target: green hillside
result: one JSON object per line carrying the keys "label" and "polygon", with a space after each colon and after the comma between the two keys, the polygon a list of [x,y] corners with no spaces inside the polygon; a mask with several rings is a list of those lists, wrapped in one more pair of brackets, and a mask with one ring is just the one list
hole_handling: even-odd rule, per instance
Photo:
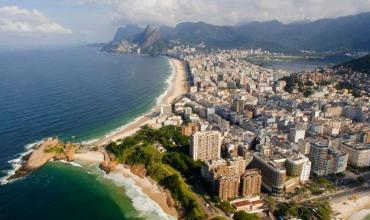
{"label": "green hillside", "polygon": [[359,72],[363,72],[369,74],[370,74],[370,55],[369,55],[362,57],[358,59],[353,60],[338,66],[343,66],[348,68],[352,68],[353,71]]}

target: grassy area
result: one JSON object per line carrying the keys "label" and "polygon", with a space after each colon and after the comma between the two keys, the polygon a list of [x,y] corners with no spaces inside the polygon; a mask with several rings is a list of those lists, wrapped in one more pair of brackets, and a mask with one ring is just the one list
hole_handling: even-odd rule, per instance
{"label": "grassy area", "polygon": [[65,145],[60,144],[60,145],[49,147],[44,150],[44,152],[49,153],[63,153],[65,148]]}
{"label": "grassy area", "polygon": [[260,220],[260,219],[257,215],[253,214],[250,214],[243,211],[238,211],[238,212],[234,214],[233,219],[236,220]]}
{"label": "grassy area", "polygon": [[317,219],[326,220],[330,220],[330,216],[332,212],[331,208],[328,202],[326,201],[316,201],[310,204],[305,204],[305,205],[293,203],[283,203],[279,204],[276,211],[275,210],[275,215],[288,219],[297,217],[303,220]]}
{"label": "grassy area", "polygon": [[[198,203],[194,194],[181,174],[183,174],[188,178],[192,178],[192,172],[199,169],[202,163],[197,161],[194,161],[188,156],[183,153],[184,148],[188,147],[189,141],[188,137],[181,135],[180,129],[174,126],[166,126],[160,129],[155,130],[146,126],[134,135],[126,138],[120,144],[112,143],[107,146],[107,150],[115,155],[117,160],[122,163],[133,165],[138,164],[143,164],[147,170],[147,174],[161,185],[166,188],[171,192],[172,196],[181,206],[184,209],[185,219],[203,219],[207,216],[204,211]],[[169,151],[163,155],[154,147],[157,142]]]}
{"label": "grassy area", "polygon": [[307,183],[307,188],[310,190],[313,195],[319,195],[325,192],[335,192],[336,188],[332,182],[327,179],[323,177],[319,177],[321,178],[313,179],[308,185]]}

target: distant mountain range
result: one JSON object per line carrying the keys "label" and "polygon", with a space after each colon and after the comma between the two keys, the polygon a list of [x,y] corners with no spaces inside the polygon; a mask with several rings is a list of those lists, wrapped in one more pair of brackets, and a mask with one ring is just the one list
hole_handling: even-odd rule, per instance
{"label": "distant mountain range", "polygon": [[175,27],[162,26],[154,27],[150,25],[145,29],[133,24],[122,27],[117,30],[116,34],[108,47],[116,46],[123,42],[128,42],[135,43],[143,48],[156,48],[157,50],[166,46],[172,41],[179,41],[183,43],[204,43],[211,48],[259,48],[266,49],[277,52],[298,52],[302,50],[321,51],[332,51],[363,50],[370,51],[370,13],[363,13],[358,15],[342,17],[333,19],[324,19],[312,22],[285,24],[275,20],[266,22],[254,22],[237,26],[218,26],[200,22],[195,23],[189,22],[180,23]]}

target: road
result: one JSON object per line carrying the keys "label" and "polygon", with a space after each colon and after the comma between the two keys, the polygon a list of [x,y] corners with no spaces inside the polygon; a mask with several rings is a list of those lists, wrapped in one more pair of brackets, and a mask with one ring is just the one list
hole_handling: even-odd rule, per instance
{"label": "road", "polygon": [[366,185],[368,186],[364,186],[358,187],[344,191],[334,193],[320,196],[313,198],[306,199],[299,202],[297,203],[301,203],[305,204],[318,199],[323,200],[332,200],[334,199],[343,197],[363,192],[367,192],[370,191],[370,186]]}

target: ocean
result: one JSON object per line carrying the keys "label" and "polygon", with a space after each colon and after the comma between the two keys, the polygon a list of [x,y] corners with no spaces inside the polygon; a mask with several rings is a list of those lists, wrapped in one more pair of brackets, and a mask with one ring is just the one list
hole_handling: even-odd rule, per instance
{"label": "ocean", "polygon": [[[20,157],[34,144],[46,137],[57,136],[67,141],[87,142],[101,138],[149,111],[156,103],[158,98],[165,92],[172,70],[166,57],[139,56],[119,55],[99,52],[98,48],[84,47],[65,48],[19,49],[0,49],[0,178],[4,178],[20,166]],[[58,162],[51,162],[26,178],[0,185],[0,219],[146,219],[163,219],[164,214],[156,204],[127,182],[110,180],[94,165],[74,166]]]}

